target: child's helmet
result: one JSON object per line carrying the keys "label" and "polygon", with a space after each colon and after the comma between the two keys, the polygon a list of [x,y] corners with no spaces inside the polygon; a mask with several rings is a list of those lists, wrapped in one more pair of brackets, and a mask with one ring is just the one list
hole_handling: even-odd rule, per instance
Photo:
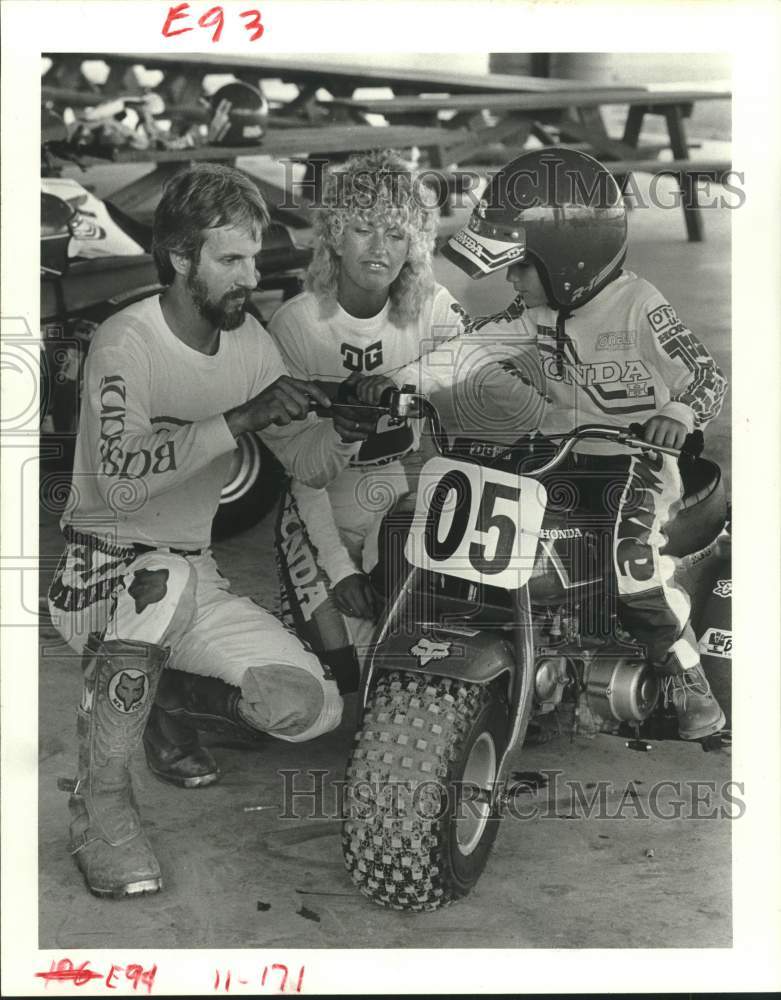
{"label": "child's helmet", "polygon": [[612,174],[594,158],[579,151],[561,147],[548,147],[521,155],[493,176],[467,226],[455,234],[443,248],[443,254],[471,277],[478,278],[527,259],[533,259],[551,304],[561,309],[576,308],[595,296],[620,270],[627,251],[627,220],[622,194]]}

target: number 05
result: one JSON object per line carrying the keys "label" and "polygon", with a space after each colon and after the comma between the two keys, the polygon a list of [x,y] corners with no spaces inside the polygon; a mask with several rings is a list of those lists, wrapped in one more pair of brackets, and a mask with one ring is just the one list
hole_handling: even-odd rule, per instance
{"label": "number 05", "polygon": [[405,550],[408,562],[422,569],[512,589],[522,586],[531,574],[547,499],[544,487],[536,480],[438,455],[426,463],[420,474],[415,514]]}

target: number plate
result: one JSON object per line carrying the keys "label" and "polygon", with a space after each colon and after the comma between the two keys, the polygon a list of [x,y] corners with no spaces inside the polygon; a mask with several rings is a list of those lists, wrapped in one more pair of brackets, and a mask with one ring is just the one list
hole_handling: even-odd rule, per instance
{"label": "number plate", "polygon": [[414,518],[405,549],[406,560],[418,568],[511,590],[520,588],[527,582],[533,570],[539,535],[547,500],[545,488],[537,480],[439,456],[428,461],[421,470]]}

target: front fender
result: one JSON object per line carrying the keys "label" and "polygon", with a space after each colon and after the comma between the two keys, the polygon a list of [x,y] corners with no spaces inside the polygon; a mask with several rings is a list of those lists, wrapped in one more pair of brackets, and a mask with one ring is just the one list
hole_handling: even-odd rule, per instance
{"label": "front fender", "polygon": [[[380,640],[375,647],[363,676],[361,702],[365,708],[374,675],[379,671],[403,671],[449,678],[472,684],[487,684],[497,679],[506,679],[507,717],[507,739],[497,766],[497,789],[508,775],[511,752],[523,742],[533,706],[535,633],[527,591],[518,607],[519,620],[512,632],[482,631],[464,626],[406,626],[392,632],[386,628],[380,631]],[[392,613],[391,620],[402,621]]]}
{"label": "front fender", "polygon": [[440,676],[472,683],[488,683],[503,674],[510,674],[514,668],[512,639],[500,635],[461,628],[451,630],[446,627],[430,628],[416,627],[400,634],[388,635],[374,650],[370,661],[369,675],[379,671],[402,671]]}

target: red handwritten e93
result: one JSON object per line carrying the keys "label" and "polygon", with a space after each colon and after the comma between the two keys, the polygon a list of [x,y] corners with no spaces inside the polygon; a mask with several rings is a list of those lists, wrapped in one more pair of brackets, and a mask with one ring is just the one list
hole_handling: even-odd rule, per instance
{"label": "red handwritten e93", "polygon": [[[193,30],[193,26],[185,27],[179,23],[188,20],[194,15],[189,14],[190,4],[185,2],[169,8],[162,30],[162,35],[167,38],[182,34]],[[211,40],[214,44],[220,40],[225,20],[224,12],[222,6],[215,6],[210,8],[197,19],[197,26],[204,29],[214,28]],[[261,23],[261,12],[256,9],[251,9],[240,12],[239,17],[243,19],[244,25],[247,31],[251,32],[250,41],[254,41],[260,38],[264,32],[264,27]]]}

